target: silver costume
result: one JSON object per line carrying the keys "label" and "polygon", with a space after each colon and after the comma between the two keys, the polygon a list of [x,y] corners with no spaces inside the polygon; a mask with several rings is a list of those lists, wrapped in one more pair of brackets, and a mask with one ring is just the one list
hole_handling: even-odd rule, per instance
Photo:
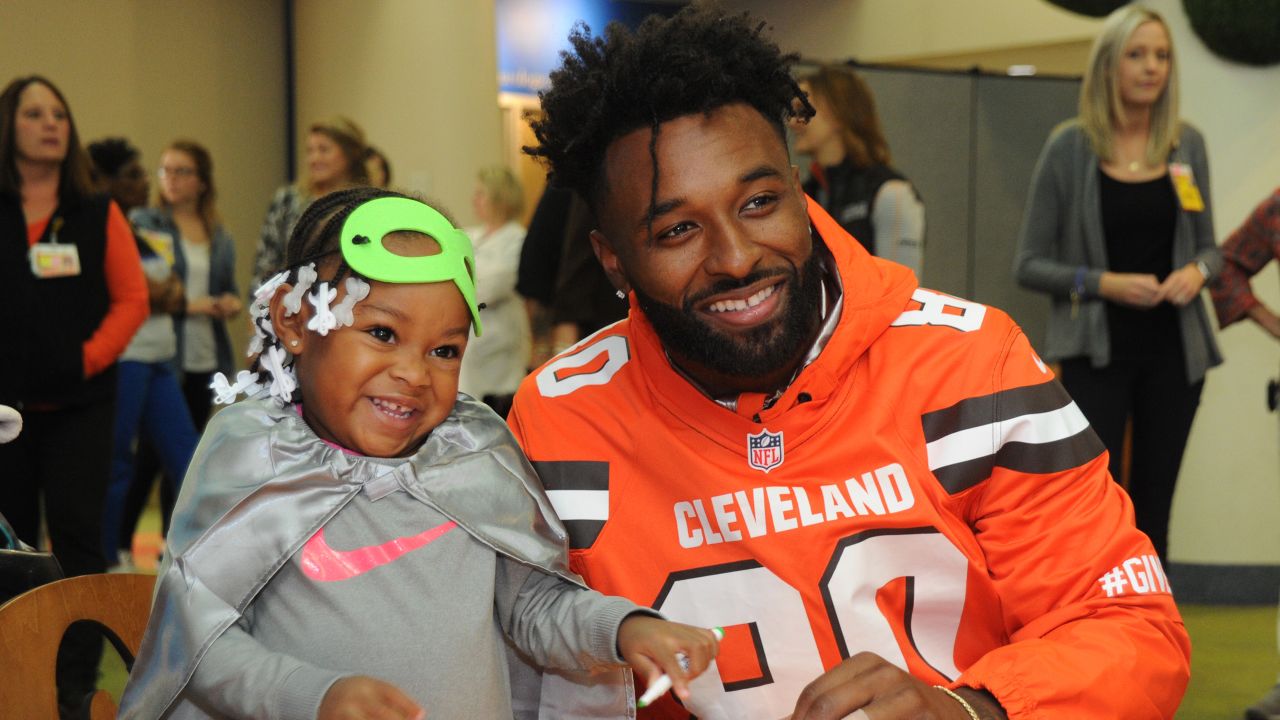
{"label": "silver costume", "polygon": [[[349,454],[320,440],[292,406],[283,406],[264,391],[215,415],[199,444],[177,502],[153,601],[152,617],[121,703],[120,717],[150,719],[158,707],[167,718],[208,717],[181,694],[211,643],[234,624],[275,573],[370,481],[386,471],[385,461]],[[566,535],[534,473],[503,421],[484,405],[460,394],[451,415],[432,432],[421,448],[392,472],[397,483],[411,496],[442,513],[494,551],[582,586],[581,580],[567,568]],[[633,685],[629,670],[593,675],[595,690],[580,693],[574,703],[611,717],[633,717]],[[534,670],[513,661],[510,671],[517,714],[536,713],[539,681]]]}

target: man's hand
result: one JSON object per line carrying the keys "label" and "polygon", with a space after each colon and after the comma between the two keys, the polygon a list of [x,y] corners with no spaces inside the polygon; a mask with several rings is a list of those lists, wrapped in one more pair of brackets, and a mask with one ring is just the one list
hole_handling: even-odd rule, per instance
{"label": "man's hand", "polygon": [[340,679],[332,685],[322,700],[316,720],[425,720],[426,712],[402,691],[393,685],[371,677],[355,676]]}
{"label": "man's hand", "polygon": [[[688,681],[704,672],[718,652],[718,640],[710,630],[667,621],[647,615],[632,614],[622,622],[618,634],[619,653],[636,672],[646,678],[646,684],[651,685],[665,672],[672,681],[672,689],[678,698],[684,700],[689,697]],[[687,665],[677,658],[677,652],[686,659]]]}
{"label": "man's hand", "polygon": [[1162,300],[1161,285],[1153,274],[1121,273],[1107,271],[1102,274],[1099,286],[1099,296],[1116,303],[1139,308],[1152,308]]}
{"label": "man's hand", "polygon": [[[875,654],[863,652],[851,657],[813,681],[802,692],[790,720],[838,720],[846,717],[877,720],[971,720],[971,716],[959,702],[944,692],[914,677]],[[984,720],[989,718],[1002,719],[1006,717],[996,702],[980,692],[960,692]]]}
{"label": "man's hand", "polygon": [[1180,307],[1189,303],[1198,296],[1205,283],[1205,277],[1195,264],[1189,264],[1170,273],[1159,287],[1160,299]]}

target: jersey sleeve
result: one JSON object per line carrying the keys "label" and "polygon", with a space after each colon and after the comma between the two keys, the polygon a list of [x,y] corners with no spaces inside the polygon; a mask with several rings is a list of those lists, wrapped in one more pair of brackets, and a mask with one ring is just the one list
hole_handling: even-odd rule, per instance
{"label": "jersey sleeve", "polygon": [[1012,324],[994,373],[996,391],[985,405],[995,450],[988,477],[967,490],[967,515],[1003,604],[1002,612],[1009,643],[987,653],[965,670],[955,684],[987,689],[999,699],[1011,718],[1165,718],[1173,716],[1189,679],[1190,642],[1150,539],[1135,528],[1131,501],[1108,473],[1106,452],[1074,403],[1033,351],[1025,336]]}

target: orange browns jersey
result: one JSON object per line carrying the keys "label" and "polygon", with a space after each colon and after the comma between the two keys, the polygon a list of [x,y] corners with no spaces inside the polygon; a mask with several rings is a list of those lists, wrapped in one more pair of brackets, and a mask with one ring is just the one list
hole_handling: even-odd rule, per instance
{"label": "orange browns jersey", "polygon": [[1163,718],[1173,716],[1188,678],[1189,644],[1152,545],[1133,525],[1131,504],[1108,475],[1102,444],[1015,324],[998,310],[917,288],[909,271],[870,257],[811,202],[811,213],[844,282],[844,306],[839,326],[821,353],[770,408],[744,395],[735,414],[704,397],[671,368],[650,325],[633,303],[631,317],[577,344],[524,381],[509,420],[570,534],[571,563],[591,587],[653,607],[675,621],[727,630],[717,663],[697,681],[687,710],[668,695],[646,717],[739,720],[786,718],[805,685],[856,652],[873,651],[931,684],[961,684],[990,689],[1013,718]]}

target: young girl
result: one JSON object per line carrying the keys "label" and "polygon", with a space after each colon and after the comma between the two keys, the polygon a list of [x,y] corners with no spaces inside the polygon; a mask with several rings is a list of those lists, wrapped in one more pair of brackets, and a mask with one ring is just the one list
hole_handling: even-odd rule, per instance
{"label": "young girl", "polygon": [[387,191],[356,187],[321,198],[303,215],[289,241],[285,270],[261,288],[253,305],[259,373],[241,372],[233,386],[222,376],[214,384],[222,403],[244,390],[254,396],[214,416],[200,444],[176,507],[147,634],[122,702],[122,718],[192,717],[275,718],[496,718],[513,716],[505,641],[541,666],[589,671],[628,663],[651,679],[666,671],[685,697],[687,680],[705,670],[718,648],[712,632],[662,621],[627,601],[586,590],[567,568],[563,527],[502,420],[481,404],[457,395],[458,370],[471,328],[482,330],[474,292],[471,243],[440,214],[421,202]]}

